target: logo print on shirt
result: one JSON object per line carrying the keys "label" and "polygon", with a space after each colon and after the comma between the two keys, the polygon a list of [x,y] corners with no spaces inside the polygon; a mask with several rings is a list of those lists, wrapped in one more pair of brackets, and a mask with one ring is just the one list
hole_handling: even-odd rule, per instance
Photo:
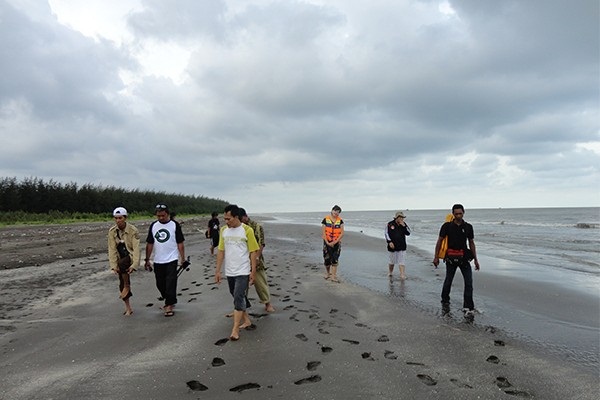
{"label": "logo print on shirt", "polygon": [[168,230],[164,229],[161,229],[157,231],[155,235],[155,239],[160,243],[164,243],[168,241],[170,237],[170,234]]}

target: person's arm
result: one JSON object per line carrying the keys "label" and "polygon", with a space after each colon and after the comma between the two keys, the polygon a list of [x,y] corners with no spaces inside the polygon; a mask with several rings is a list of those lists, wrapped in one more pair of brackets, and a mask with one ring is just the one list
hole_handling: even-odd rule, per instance
{"label": "person's arm", "polygon": [[116,244],[115,240],[112,236],[112,231],[109,231],[108,236],[108,253],[109,267],[112,272],[116,274],[118,273],[118,268],[117,261],[118,257],[116,248]]}
{"label": "person's arm", "polygon": [[139,232],[137,229],[133,229],[131,233],[130,243],[131,247],[131,253],[132,264],[129,269],[130,273],[137,270],[140,263],[140,243]]}
{"label": "person's arm", "polygon": [[471,251],[473,255],[475,267],[475,270],[480,270],[480,267],[477,256],[476,248],[475,244],[474,239],[469,239],[469,248]]}
{"label": "person's arm", "polygon": [[322,225],[322,238],[327,244],[328,242],[328,241],[326,233],[326,226],[324,225]]}
{"label": "person's arm", "polygon": [[145,259],[144,268],[149,271],[152,271],[152,268],[150,264],[150,259],[153,249],[153,243],[146,243],[145,255]]}
{"label": "person's arm", "polygon": [[444,238],[440,236],[437,241],[436,243],[434,255],[433,263],[436,268],[439,264],[439,258],[438,256],[440,251],[441,245],[442,242]]}
{"label": "person's arm", "polygon": [[216,260],[215,281],[219,285],[221,281],[221,270],[224,258],[224,251],[218,248]]}
{"label": "person's arm", "polygon": [[186,261],[185,253],[185,249],[184,242],[181,242],[177,244],[177,245],[180,257],[180,264],[184,264],[182,263]]}
{"label": "person's arm", "polygon": [[256,270],[257,266],[258,254],[258,250],[250,253],[251,273],[250,272],[249,284],[252,285],[254,284]]}
{"label": "person's arm", "polygon": [[390,232],[390,226],[389,222],[386,226],[385,233],[386,242],[388,243],[390,249],[394,250],[394,245],[392,239],[391,241]]}
{"label": "person's arm", "polygon": [[332,242],[333,246],[334,245],[340,242],[343,237],[345,232],[344,228],[344,224],[342,223],[340,226],[340,234],[337,239]]}

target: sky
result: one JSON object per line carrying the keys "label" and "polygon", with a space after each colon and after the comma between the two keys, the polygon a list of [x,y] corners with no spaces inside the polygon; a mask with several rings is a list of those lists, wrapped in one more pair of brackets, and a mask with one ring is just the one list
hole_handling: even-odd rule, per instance
{"label": "sky", "polygon": [[92,184],[218,198],[244,207],[251,213],[298,211],[328,211],[335,203],[347,210],[448,209],[457,201],[467,208],[560,207],[600,206],[600,16],[598,0],[461,1],[409,0],[0,0],[0,139],[3,145],[0,167],[1,177],[35,177],[62,183]]}

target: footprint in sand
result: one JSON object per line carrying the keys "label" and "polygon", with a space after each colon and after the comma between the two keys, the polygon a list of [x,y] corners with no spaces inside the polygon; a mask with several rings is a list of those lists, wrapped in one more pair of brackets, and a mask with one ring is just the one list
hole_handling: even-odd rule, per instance
{"label": "footprint in sand", "polygon": [[389,337],[387,335],[383,335],[381,336],[376,340],[379,342],[387,342],[389,341]]}
{"label": "footprint in sand", "polygon": [[488,362],[492,363],[497,364],[499,363],[499,359],[498,357],[494,355],[490,355],[486,360]]}
{"label": "footprint in sand", "polygon": [[347,342],[351,344],[357,345],[361,343],[360,342],[355,340],[347,339],[342,339],[342,341]]}
{"label": "footprint in sand", "polygon": [[197,300],[197,298],[193,297],[195,298],[191,298],[187,301],[189,302],[192,302]]}
{"label": "footprint in sand", "polygon": [[316,370],[319,365],[321,365],[321,362],[319,361],[312,361],[308,362],[306,367],[308,371],[312,371]]}
{"label": "footprint in sand", "polygon": [[193,391],[204,391],[208,390],[208,387],[199,382],[195,380],[193,380],[186,382],[186,383],[189,389],[190,389]]}
{"label": "footprint in sand", "polygon": [[372,357],[370,352],[363,352],[361,355],[362,358],[370,361],[374,361],[376,360]]}
{"label": "footprint in sand", "polygon": [[253,389],[259,389],[261,386],[259,384],[255,383],[247,383],[245,384],[239,385],[230,389],[229,390],[233,392],[237,392],[240,393],[246,390]]}
{"label": "footprint in sand", "polygon": [[425,384],[429,386],[432,386],[437,385],[437,381],[428,375],[424,374],[418,374],[417,377],[419,379]]}
{"label": "footprint in sand", "polygon": [[393,351],[385,350],[384,355],[384,356],[386,359],[395,360],[398,358],[397,355],[395,355]]}
{"label": "footprint in sand", "polygon": [[318,331],[319,333],[324,334],[330,334],[330,332],[322,328],[319,328]]}
{"label": "footprint in sand", "polygon": [[321,381],[322,379],[320,375],[314,375],[307,378],[301,379],[297,381],[294,382],[294,384],[299,385],[309,383],[313,383]]}
{"label": "footprint in sand", "polygon": [[224,339],[219,339],[216,343],[215,341],[215,345],[220,346],[222,346],[228,342],[230,340],[227,338],[222,338]]}
{"label": "footprint in sand", "polygon": [[418,362],[413,362],[409,361],[405,363],[408,365],[417,366],[426,366],[425,364]]}
{"label": "footprint in sand", "polygon": [[295,337],[305,342],[309,340],[308,339],[304,334],[296,334]]}
{"label": "footprint in sand", "polygon": [[214,367],[219,367],[225,365],[225,361],[223,359],[216,357],[212,359],[211,365]]}
{"label": "footprint in sand", "polygon": [[473,389],[473,387],[465,383],[460,382],[456,379],[453,378],[449,380],[451,382],[458,387],[462,388]]}
{"label": "footprint in sand", "polygon": [[505,346],[505,342],[501,340],[495,340],[494,343],[495,346],[499,346],[501,347]]}
{"label": "footprint in sand", "polygon": [[146,304],[146,307],[153,307],[154,304],[153,303],[150,303]]}
{"label": "footprint in sand", "polygon": [[531,394],[527,392],[519,390],[509,389],[510,390],[505,390],[504,393],[518,397],[525,398],[531,398],[535,397]]}
{"label": "footprint in sand", "polygon": [[322,346],[321,349],[322,352],[326,354],[329,353],[331,353],[333,350],[334,349],[328,346]]}
{"label": "footprint in sand", "polygon": [[495,382],[498,387],[501,388],[507,388],[512,386],[512,385],[508,380],[507,378],[503,377],[497,377]]}

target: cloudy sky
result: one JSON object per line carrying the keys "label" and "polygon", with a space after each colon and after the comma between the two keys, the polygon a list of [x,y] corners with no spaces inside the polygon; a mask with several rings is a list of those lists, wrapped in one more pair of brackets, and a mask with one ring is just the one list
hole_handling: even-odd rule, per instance
{"label": "cloudy sky", "polygon": [[599,4],[597,0],[505,0],[501,1],[383,0],[0,0],[0,138],[3,144],[0,171],[2,177],[35,177],[67,183],[108,185],[216,197],[245,206],[249,212],[320,211],[339,203],[344,210],[445,209],[460,201],[468,208],[579,206],[600,206]]}

